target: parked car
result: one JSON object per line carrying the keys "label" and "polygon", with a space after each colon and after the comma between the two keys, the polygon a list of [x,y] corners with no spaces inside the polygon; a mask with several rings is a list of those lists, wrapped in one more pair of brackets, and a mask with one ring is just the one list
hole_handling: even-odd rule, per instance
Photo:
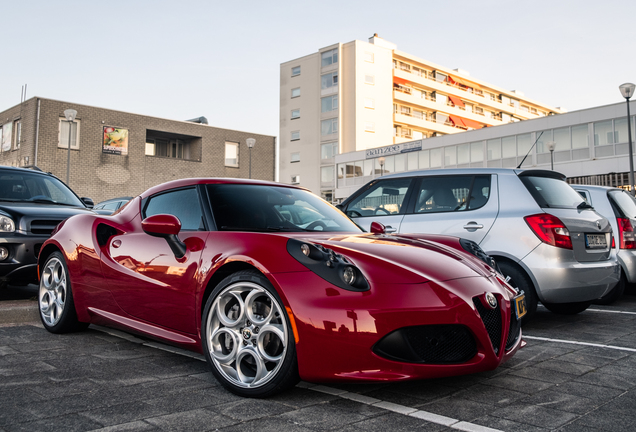
{"label": "parked car", "polygon": [[367,183],[339,206],[360,226],[368,230],[373,220],[384,224],[387,231],[403,233],[436,233],[456,236],[474,241],[497,262],[502,273],[510,278],[510,283],[525,292],[528,311],[525,321],[534,313],[539,301],[554,313],[573,314],[583,311],[596,299],[602,296],[619,281],[619,265],[611,253],[612,229],[609,221],[591,208],[565,181],[565,176],[554,171],[478,168],[417,171],[388,175]]}
{"label": "parked car", "polygon": [[93,211],[99,214],[103,214],[108,215],[113,213],[123,206],[133,198],[131,197],[120,197],[111,199],[97,203],[93,208]]}
{"label": "parked car", "polygon": [[29,283],[37,283],[37,257],[41,247],[58,223],[71,216],[80,213],[91,213],[92,200],[88,198],[80,198],[61,181],[51,174],[38,170],[9,167],[0,167],[0,289],[8,284],[17,285],[25,285]]}
{"label": "parked car", "polygon": [[599,304],[609,304],[621,297],[627,285],[636,283],[636,239],[634,232],[636,225],[636,201],[633,196],[623,189],[610,187],[582,185],[571,185],[575,190],[584,197],[587,203],[593,206],[595,210],[607,218],[611,224],[616,237],[612,247],[616,253],[621,272],[619,282],[611,291],[595,302]]}
{"label": "parked car", "polygon": [[235,179],[187,179],[156,186],[136,197],[115,215],[78,215],[59,225],[40,253],[39,311],[44,327],[55,334],[82,329],[90,323],[119,327],[205,354],[214,376],[229,390],[243,396],[266,397],[295,384],[299,378],[309,381],[396,381],[463,374],[493,369],[511,357],[522,343],[519,319],[525,311],[524,300],[490,265],[488,259],[474,242],[438,235],[386,235],[381,224],[374,225],[372,233],[363,233],[354,223],[334,207],[302,188],[277,183]]}

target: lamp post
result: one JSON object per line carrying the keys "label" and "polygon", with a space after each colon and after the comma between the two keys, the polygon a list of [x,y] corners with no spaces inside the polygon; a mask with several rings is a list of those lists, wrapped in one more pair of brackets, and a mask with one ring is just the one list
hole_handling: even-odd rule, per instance
{"label": "lamp post", "polygon": [[633,196],[636,195],[636,191],[634,188],[634,177],[633,154],[633,146],[632,142],[631,133],[630,110],[629,99],[633,96],[636,85],[632,83],[626,83],[619,86],[620,91],[622,95],[626,100],[627,108],[628,139],[629,162],[630,170],[629,176],[630,186],[630,192]]}
{"label": "lamp post", "polygon": [[378,160],[381,166],[381,177],[383,174],[383,168],[386,158],[384,157],[380,157]]}
{"label": "lamp post", "polygon": [[553,163],[553,154],[556,144],[556,142],[552,141],[547,143],[548,148],[550,152],[551,158],[550,156],[551,162],[551,170],[554,170]]}
{"label": "lamp post", "polygon": [[71,145],[72,125],[77,115],[77,111],[73,109],[68,109],[63,112],[69,124],[69,130],[67,156],[67,165],[66,184],[69,185],[70,177],[70,155]]}
{"label": "lamp post", "polygon": [[252,138],[249,138],[245,140],[249,149],[249,177],[251,180],[251,152],[253,147],[254,147],[256,140]]}

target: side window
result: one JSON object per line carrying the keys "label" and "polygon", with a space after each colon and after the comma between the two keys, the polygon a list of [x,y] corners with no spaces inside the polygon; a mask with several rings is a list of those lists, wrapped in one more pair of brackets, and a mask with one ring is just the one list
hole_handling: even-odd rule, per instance
{"label": "side window", "polygon": [[490,192],[490,176],[487,175],[483,176],[459,176],[453,177],[449,176],[439,177],[423,177],[419,189],[415,209],[415,213],[449,212],[471,210],[479,208],[485,205],[488,200]]}
{"label": "side window", "polygon": [[182,226],[182,230],[200,230],[204,229],[202,213],[197,190],[194,188],[176,190],[156,195],[150,198],[144,212],[144,218],[158,214],[170,214],[176,216],[180,221]]}
{"label": "side window", "polygon": [[401,178],[379,181],[373,185],[350,203],[346,210],[346,214],[351,217],[370,216],[378,216],[404,213],[404,209],[403,202],[411,182],[411,178]]}

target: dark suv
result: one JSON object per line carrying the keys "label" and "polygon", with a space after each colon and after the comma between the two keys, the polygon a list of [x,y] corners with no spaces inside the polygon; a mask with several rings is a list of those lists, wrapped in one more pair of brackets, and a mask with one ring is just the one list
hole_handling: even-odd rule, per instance
{"label": "dark suv", "polygon": [[23,285],[37,281],[37,258],[41,246],[60,222],[73,215],[84,212],[91,212],[92,201],[88,198],[79,198],[68,186],[51,174],[36,170],[7,167],[0,167],[0,289],[8,284]]}

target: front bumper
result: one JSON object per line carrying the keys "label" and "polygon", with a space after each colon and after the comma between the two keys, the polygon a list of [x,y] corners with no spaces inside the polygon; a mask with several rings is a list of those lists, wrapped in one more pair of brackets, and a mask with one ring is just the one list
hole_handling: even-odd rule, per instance
{"label": "front bumper", "polygon": [[[513,356],[522,343],[520,329],[510,338],[508,332],[512,311],[508,292],[493,278],[475,277],[436,283],[432,282],[417,284],[385,284],[374,286],[367,292],[353,292],[325,287],[325,282],[310,272],[275,274],[276,281],[283,287],[300,287],[288,299],[297,326],[299,338],[296,346],[300,377],[305,380],[316,382],[341,381],[395,381],[460,375],[494,369]],[[417,358],[407,361],[399,359],[400,348],[388,355],[375,349],[379,341],[402,329],[422,328],[428,326],[461,326],[469,331],[475,341],[475,353],[465,360],[445,364],[421,362]],[[487,331],[485,321],[478,313],[472,299],[491,291],[499,299],[500,317],[500,333],[498,338],[493,338],[492,329]]]}
{"label": "front bumper", "polygon": [[537,294],[541,302],[552,303],[565,303],[591,301],[599,298],[616,285],[620,277],[620,266],[614,258],[598,262],[581,262],[575,261],[571,250],[560,249],[546,244],[541,244],[521,261],[531,272],[537,288]]}
{"label": "front bumper", "polygon": [[48,236],[39,236],[15,234],[15,235],[0,238],[0,247],[4,247],[8,249],[9,253],[8,258],[0,263],[0,281],[12,284],[24,284],[37,282],[37,257],[41,248],[43,243],[48,239]]}

